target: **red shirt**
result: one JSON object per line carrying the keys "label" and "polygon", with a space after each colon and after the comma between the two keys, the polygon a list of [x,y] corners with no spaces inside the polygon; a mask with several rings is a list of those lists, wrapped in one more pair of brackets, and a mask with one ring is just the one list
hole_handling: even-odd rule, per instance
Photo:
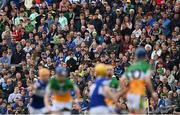
{"label": "red shirt", "polygon": [[35,0],[36,4],[40,4],[41,0]]}
{"label": "red shirt", "polygon": [[17,40],[15,41],[21,41],[22,33],[21,31],[16,31],[18,30],[12,32],[12,34],[13,38]]}
{"label": "red shirt", "polygon": [[163,0],[156,0],[157,5],[161,5],[161,1]]}

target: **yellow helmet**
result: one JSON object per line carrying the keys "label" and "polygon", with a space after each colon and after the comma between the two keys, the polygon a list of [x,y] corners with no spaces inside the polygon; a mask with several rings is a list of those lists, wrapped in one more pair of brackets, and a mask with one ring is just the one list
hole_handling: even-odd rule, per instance
{"label": "yellow helmet", "polygon": [[96,64],[95,68],[95,72],[97,76],[106,76],[107,74],[107,66],[105,64],[101,63],[97,64]]}
{"label": "yellow helmet", "polygon": [[45,68],[41,68],[40,70],[39,68],[39,77],[43,77],[41,78],[48,76],[50,76],[50,72],[49,69]]}

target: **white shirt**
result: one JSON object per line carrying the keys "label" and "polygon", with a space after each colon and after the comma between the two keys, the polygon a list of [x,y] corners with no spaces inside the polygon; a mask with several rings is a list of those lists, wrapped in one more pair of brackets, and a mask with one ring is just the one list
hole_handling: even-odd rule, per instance
{"label": "white shirt", "polygon": [[25,7],[28,9],[30,9],[33,5],[32,4],[34,0],[25,0],[24,3]]}
{"label": "white shirt", "polygon": [[32,47],[31,46],[27,47],[27,46],[22,49],[27,53],[29,53],[32,49]]}
{"label": "white shirt", "polygon": [[8,103],[16,102],[15,101],[16,98],[21,98],[21,94],[19,93],[11,93],[8,98]]}
{"label": "white shirt", "polygon": [[156,55],[161,56],[162,50],[160,49],[156,51],[156,50],[153,51],[151,55],[151,59],[154,59],[155,54]]}
{"label": "white shirt", "polygon": [[[71,57],[71,56],[67,56],[65,59],[65,64]],[[73,58],[74,60],[78,60],[77,59],[74,55]]]}
{"label": "white shirt", "polygon": [[65,27],[66,26],[68,25],[68,21],[66,17],[62,16],[63,17],[59,17],[59,22],[62,29],[63,31]]}
{"label": "white shirt", "polygon": [[169,84],[173,84],[175,80],[174,76],[171,74],[168,76],[168,82]]}
{"label": "white shirt", "polygon": [[0,83],[1,85],[4,81],[4,79],[2,78],[0,78]]}
{"label": "white shirt", "polygon": [[141,29],[137,29],[139,30],[135,30],[131,33],[135,34],[135,35],[137,38],[140,37],[142,32]]}

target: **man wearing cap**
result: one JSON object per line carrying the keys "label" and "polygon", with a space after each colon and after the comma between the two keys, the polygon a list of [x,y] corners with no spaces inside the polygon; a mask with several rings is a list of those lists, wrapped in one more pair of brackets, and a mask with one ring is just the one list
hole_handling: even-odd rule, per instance
{"label": "man wearing cap", "polygon": [[149,64],[145,61],[146,53],[145,49],[142,47],[141,47],[137,49],[135,53],[137,61],[135,63],[128,67],[128,68],[124,75],[122,76],[121,81],[122,89],[127,89],[127,105],[129,109],[129,112],[132,113],[138,114],[143,113],[145,112],[143,103],[145,94],[146,92],[146,88],[144,87],[147,87],[150,91],[153,97],[155,97],[156,94],[154,92],[151,81],[151,68]]}
{"label": "man wearing cap", "polygon": [[[70,112],[72,108],[72,102],[73,98],[71,94],[71,91],[75,90],[76,94],[76,97],[80,98],[79,97],[79,91],[77,87],[67,78],[67,69],[63,67],[58,66],[55,70],[56,74],[56,76],[50,80],[48,85],[46,89],[45,100],[44,99],[46,107],[49,112],[56,112],[54,113],[64,112],[70,114]],[[49,96],[52,102],[52,106],[50,106],[49,98]]]}

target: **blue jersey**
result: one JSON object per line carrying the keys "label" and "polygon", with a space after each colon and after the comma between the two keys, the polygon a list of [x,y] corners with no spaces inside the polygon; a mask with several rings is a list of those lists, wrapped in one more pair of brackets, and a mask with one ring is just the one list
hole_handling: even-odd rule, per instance
{"label": "blue jersey", "polygon": [[34,85],[35,88],[34,92],[33,93],[31,107],[36,108],[36,109],[43,108],[45,106],[44,103],[44,99],[45,91],[47,84],[48,83],[45,83],[39,80],[37,80]]}
{"label": "blue jersey", "polygon": [[90,95],[89,93],[90,99],[90,108],[91,108],[99,106],[107,106],[106,101],[105,103],[105,98],[104,93],[102,88],[104,88],[102,87],[108,84],[108,79],[106,78],[99,78],[95,81],[94,85],[93,83],[90,89]]}

